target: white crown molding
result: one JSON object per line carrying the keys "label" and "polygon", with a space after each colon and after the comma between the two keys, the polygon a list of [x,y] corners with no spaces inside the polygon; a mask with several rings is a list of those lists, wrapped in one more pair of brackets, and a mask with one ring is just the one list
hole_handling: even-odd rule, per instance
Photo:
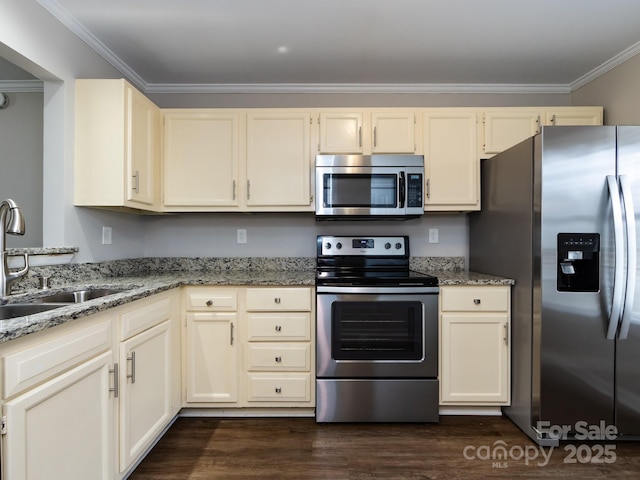
{"label": "white crown molding", "polygon": [[638,42],[623,51],[609,60],[576,80],[569,85],[572,92],[580,88],[630,59],[634,57],[640,53],[640,42]]}
{"label": "white crown molding", "polygon": [[139,75],[117,56],[97,38],[80,23],[58,4],[57,0],[37,0],[37,2],[47,10],[58,20],[69,29],[113,66],[130,81],[143,91],[146,89],[147,84]]}
{"label": "white crown molding", "polygon": [[481,94],[534,94],[563,94],[570,93],[569,85],[503,84],[147,84],[146,93],[227,94],[277,94],[300,93],[307,94],[350,93],[365,93],[422,94],[470,93]]}
{"label": "white crown molding", "polygon": [[40,93],[44,91],[44,85],[43,81],[37,80],[0,80],[0,91],[4,92],[21,93]]}

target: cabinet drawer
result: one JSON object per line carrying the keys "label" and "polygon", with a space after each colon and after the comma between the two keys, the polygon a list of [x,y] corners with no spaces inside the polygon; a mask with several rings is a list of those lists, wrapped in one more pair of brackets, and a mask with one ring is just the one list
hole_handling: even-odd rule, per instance
{"label": "cabinet drawer", "polygon": [[246,354],[246,364],[248,370],[259,371],[310,371],[310,345],[307,343],[293,344],[262,343],[264,344],[249,344]]}
{"label": "cabinet drawer", "polygon": [[107,350],[111,347],[112,335],[112,319],[109,318],[96,324],[13,353],[4,357],[3,374],[3,397],[8,398],[80,364],[98,354]]}
{"label": "cabinet drawer", "polygon": [[311,324],[310,313],[301,312],[297,313],[278,312],[276,313],[249,313],[247,320],[247,337],[249,341],[297,340],[310,340],[310,326]]}
{"label": "cabinet drawer", "polygon": [[187,289],[185,296],[186,310],[193,311],[237,311],[238,295],[237,289],[208,288]]}
{"label": "cabinet drawer", "polygon": [[510,287],[462,287],[445,287],[441,288],[440,300],[442,311],[471,311],[475,312],[490,311],[507,311],[509,307],[509,303]]}
{"label": "cabinet drawer", "polygon": [[304,288],[294,287],[292,288],[247,288],[246,293],[246,307],[248,311],[311,311],[311,292],[309,288]]}
{"label": "cabinet drawer", "polygon": [[294,401],[307,402],[311,400],[311,379],[310,374],[248,374],[247,399],[250,402],[290,402]]}
{"label": "cabinet drawer", "polygon": [[171,306],[171,298],[167,297],[160,300],[157,300],[124,313],[120,317],[121,329],[120,340],[125,340],[151,327],[159,324],[171,318],[172,311]]}

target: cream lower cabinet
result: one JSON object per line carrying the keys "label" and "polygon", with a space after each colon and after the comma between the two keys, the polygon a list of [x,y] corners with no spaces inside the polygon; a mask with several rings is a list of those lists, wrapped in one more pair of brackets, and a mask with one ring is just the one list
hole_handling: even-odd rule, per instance
{"label": "cream lower cabinet", "polygon": [[186,315],[185,373],[186,406],[228,408],[253,407],[314,407],[314,358],[312,320],[313,305],[311,289],[307,287],[250,287],[187,287],[184,294]]}
{"label": "cream lower cabinet", "polygon": [[83,325],[67,324],[0,345],[2,360],[3,433],[2,438],[2,478],[27,480],[64,479],[74,480],[115,478],[117,471],[115,443],[116,421],[116,402],[114,389],[113,317],[101,314],[83,320]]}
{"label": "cream lower cabinet", "polygon": [[480,169],[477,154],[477,114],[475,110],[449,108],[445,109],[427,109],[423,115],[423,137],[425,168],[425,211],[471,211],[480,209]]}
{"label": "cream lower cabinet", "polygon": [[238,366],[239,362],[238,335],[238,305],[239,289],[220,287],[187,287],[184,294],[186,313],[186,340],[185,347],[186,373],[185,380],[187,404],[213,404],[219,406],[238,407]]}
{"label": "cream lower cabinet", "polygon": [[246,288],[247,336],[245,345],[246,397],[247,405],[258,406],[313,406],[315,387],[311,373],[315,368],[312,359],[311,313],[312,309],[311,292],[310,288],[250,288]]}
{"label": "cream lower cabinet", "polygon": [[151,445],[180,409],[179,298],[177,290],[156,295],[49,329],[0,345],[4,429],[2,437],[3,458],[2,462],[3,478],[28,480],[51,479],[77,480],[122,478]]}
{"label": "cream lower cabinet", "polygon": [[440,405],[488,406],[499,405],[508,405],[510,401],[510,286],[442,286],[440,296]]}

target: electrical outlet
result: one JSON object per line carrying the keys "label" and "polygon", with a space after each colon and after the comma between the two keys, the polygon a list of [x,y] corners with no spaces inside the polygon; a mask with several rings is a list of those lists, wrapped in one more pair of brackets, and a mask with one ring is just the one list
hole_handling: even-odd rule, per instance
{"label": "electrical outlet", "polygon": [[112,244],[112,229],[111,227],[103,226],[102,229],[102,244],[105,245]]}
{"label": "electrical outlet", "polygon": [[433,228],[428,230],[428,239],[429,243],[439,243],[439,230],[437,229],[433,229]]}
{"label": "electrical outlet", "polygon": [[247,230],[245,229],[237,229],[237,243],[240,244],[246,244],[247,242]]}

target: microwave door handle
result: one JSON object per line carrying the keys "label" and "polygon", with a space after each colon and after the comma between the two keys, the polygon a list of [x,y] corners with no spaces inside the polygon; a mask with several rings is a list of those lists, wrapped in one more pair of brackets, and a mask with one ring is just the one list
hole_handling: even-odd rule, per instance
{"label": "microwave door handle", "polygon": [[405,204],[405,199],[406,195],[405,190],[405,174],[404,172],[400,172],[399,177],[399,206],[400,208],[404,208]]}

